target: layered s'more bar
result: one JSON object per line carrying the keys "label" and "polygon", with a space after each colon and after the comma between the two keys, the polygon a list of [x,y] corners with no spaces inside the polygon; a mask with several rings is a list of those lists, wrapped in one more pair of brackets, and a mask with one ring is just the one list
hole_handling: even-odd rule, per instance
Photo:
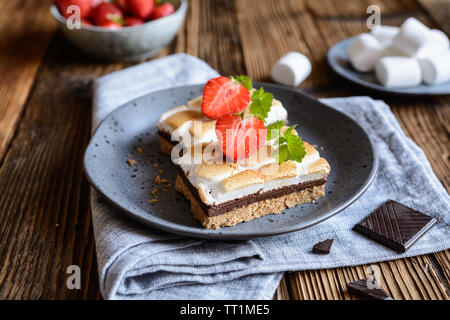
{"label": "layered s'more bar", "polygon": [[[221,153],[215,132],[215,120],[205,117],[200,109],[202,96],[188,102],[186,106],[180,106],[172,109],[161,115],[158,124],[161,149],[166,154],[172,154],[172,161],[177,167],[178,174],[175,188],[190,201],[191,211],[195,219],[199,220],[204,228],[211,229],[234,225],[270,214],[278,214],[288,208],[323,197],[325,193],[325,185],[330,166],[314,147],[304,141],[305,155],[301,162],[287,161],[279,164],[274,156],[278,147],[270,142],[264,143],[257,152],[244,159],[231,161]],[[280,101],[273,99],[272,106],[266,120],[267,125],[282,120],[287,122],[287,112]],[[173,149],[176,146],[183,150],[179,156],[174,156]],[[195,155],[200,151],[201,157]]]}

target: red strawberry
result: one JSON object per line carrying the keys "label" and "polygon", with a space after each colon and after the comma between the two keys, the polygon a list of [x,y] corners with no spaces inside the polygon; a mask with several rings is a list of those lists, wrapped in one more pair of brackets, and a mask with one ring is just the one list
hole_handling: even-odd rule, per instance
{"label": "red strawberry", "polygon": [[102,0],[91,0],[91,8],[93,8],[97,6],[104,1]]}
{"label": "red strawberry", "polygon": [[222,153],[231,159],[238,160],[246,158],[255,153],[266,140],[267,134],[267,130],[263,121],[253,117],[249,119],[242,119],[239,115],[227,114],[217,120],[215,130]]}
{"label": "red strawberry", "polygon": [[153,12],[151,18],[152,20],[164,17],[170,15],[175,12],[175,8],[174,7],[171,3],[165,2],[160,5],[156,6],[156,7]]}
{"label": "red strawberry", "polygon": [[113,21],[109,21],[99,24],[98,26],[108,29],[113,30],[117,30],[122,28],[122,25]]}
{"label": "red strawberry", "polygon": [[126,0],[126,6],[127,10],[134,14],[137,17],[141,19],[146,19],[149,17],[153,10],[155,5],[155,0]]}
{"label": "red strawberry", "polygon": [[247,107],[251,100],[251,92],[239,83],[234,81],[226,77],[222,76],[221,77],[215,78],[208,81],[203,90],[202,105],[202,111],[208,118],[216,119],[228,113],[238,113]]}
{"label": "red strawberry", "polygon": [[82,19],[82,25],[86,25],[91,26],[93,25],[90,21],[86,19]]}
{"label": "red strawberry", "polygon": [[145,22],[144,20],[134,17],[126,17],[124,21],[124,25],[127,26],[134,26],[144,24]]}
{"label": "red strawberry", "polygon": [[121,10],[115,4],[109,3],[104,2],[93,8],[91,14],[91,18],[96,24],[100,26],[111,25],[110,22],[113,22],[118,25],[123,25],[123,15]]}
{"label": "red strawberry", "polygon": [[120,8],[125,9],[126,7],[126,1],[128,0],[115,0],[115,2]]}
{"label": "red strawberry", "polygon": [[66,18],[70,17],[73,13],[72,11],[67,12],[67,8],[72,5],[77,5],[80,9],[80,15],[82,19],[83,19],[89,16],[90,11],[91,7],[91,1],[93,0],[55,0],[55,3],[59,10],[61,14],[62,15]]}

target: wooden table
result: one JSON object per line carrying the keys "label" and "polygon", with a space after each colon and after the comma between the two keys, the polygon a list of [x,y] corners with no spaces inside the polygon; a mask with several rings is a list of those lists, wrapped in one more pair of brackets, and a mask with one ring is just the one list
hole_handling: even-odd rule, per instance
{"label": "wooden table", "polygon": [[[129,66],[129,64],[103,62],[87,56],[69,44],[57,30],[48,10],[49,1],[0,1],[0,172],[0,299],[100,299],[95,251],[89,204],[89,186],[82,172],[81,160],[90,135],[91,111],[91,81],[99,76]],[[312,59],[313,73],[299,88],[317,97],[347,96],[368,94],[333,75],[325,61],[326,50],[338,41],[365,31],[366,7],[374,3],[381,7],[383,24],[399,25],[406,17],[413,16],[450,34],[450,2],[442,0],[416,2],[412,0],[346,1],[325,0],[233,0],[191,0],[186,20],[178,36],[159,56],[183,51],[203,59],[222,74],[248,74],[255,80],[270,81],[270,66],[286,52],[297,49]],[[391,107],[403,129],[425,152],[442,184],[448,189],[450,184],[449,143],[450,97],[418,98],[374,96],[385,100]],[[439,253],[375,264],[382,286],[396,299],[448,299],[450,279],[450,250]],[[345,291],[347,282],[365,277],[368,273],[368,265],[342,268],[286,273],[275,295],[275,299],[355,299]],[[82,276],[81,290],[66,289],[67,267],[74,264],[81,266]]]}

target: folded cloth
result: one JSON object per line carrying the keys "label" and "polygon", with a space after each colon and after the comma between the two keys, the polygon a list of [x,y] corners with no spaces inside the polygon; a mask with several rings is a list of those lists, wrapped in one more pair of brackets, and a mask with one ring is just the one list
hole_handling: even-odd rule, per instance
{"label": "folded cloth", "polygon": [[[369,133],[378,151],[380,166],[375,180],[363,196],[348,208],[326,221],[304,230],[288,234],[245,241],[215,241],[189,238],[163,232],[146,227],[130,219],[108,204],[93,190],[91,199],[92,215],[98,262],[101,291],[105,299],[271,299],[284,271],[305,270],[365,264],[441,251],[450,247],[450,201],[448,195],[434,174],[422,150],[404,134],[390,109],[384,102],[365,97],[322,99],[324,103],[344,112],[356,120]],[[113,73],[98,79],[96,83],[93,111],[94,126],[111,111],[123,103],[154,90],[177,86],[206,82],[209,78],[217,76],[216,72],[199,59],[183,54],[177,54]],[[438,218],[438,222],[426,235],[404,254],[399,254],[350,230],[356,223],[389,198]],[[327,255],[312,254],[311,249],[314,244],[328,238],[335,238],[331,253]]]}

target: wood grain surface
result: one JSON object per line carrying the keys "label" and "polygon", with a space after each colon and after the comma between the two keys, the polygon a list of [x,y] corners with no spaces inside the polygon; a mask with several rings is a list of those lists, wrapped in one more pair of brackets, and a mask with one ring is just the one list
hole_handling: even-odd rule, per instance
{"label": "wood grain surface", "polygon": [[[89,57],[68,43],[58,31],[48,11],[50,0],[40,1],[0,1],[0,149],[0,299],[100,299],[100,295],[89,204],[89,186],[82,172],[81,159],[89,138],[91,115],[91,84],[96,77],[130,65],[107,62]],[[450,183],[449,142],[450,97],[413,98],[382,96],[361,90],[335,76],[326,64],[325,57],[328,48],[338,41],[365,31],[366,8],[370,3],[379,5],[382,12],[382,23],[398,25],[408,16],[415,16],[431,27],[437,27],[449,33],[450,25],[450,2],[442,0],[420,1],[406,0],[346,1],[324,0],[190,0],[187,17],[176,39],[160,53],[159,57],[176,52],[185,52],[203,59],[222,74],[247,74],[258,81],[270,81],[270,66],[283,54],[292,50],[304,52],[312,60],[313,72],[299,88],[317,97],[360,95],[369,94],[388,103],[405,131],[425,152],[442,184],[449,190]],[[449,299],[450,269],[450,254],[448,250],[434,254],[361,266],[286,273],[275,294],[274,299],[360,299],[347,293],[346,283],[369,276],[372,269],[385,290],[396,299]],[[81,290],[70,290],[66,288],[67,268],[71,265],[80,265],[82,272]]]}

